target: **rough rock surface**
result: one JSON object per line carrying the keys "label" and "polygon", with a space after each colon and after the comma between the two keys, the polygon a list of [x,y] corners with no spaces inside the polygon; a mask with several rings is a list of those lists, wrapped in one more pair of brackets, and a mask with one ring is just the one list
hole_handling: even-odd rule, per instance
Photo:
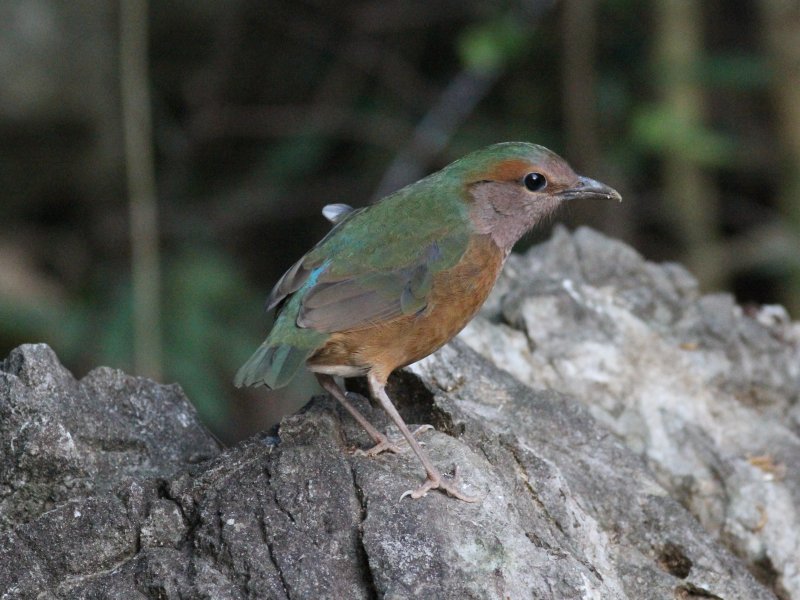
{"label": "rough rock surface", "polygon": [[[458,463],[462,489],[483,499],[473,506],[433,493],[418,501],[397,501],[403,491],[419,483],[422,473],[411,453],[364,458],[348,451],[369,444],[366,436],[329,398],[316,398],[300,413],[283,420],[277,437],[256,437],[202,463],[217,450],[177,391],[102,368],[76,383],[43,345],[16,350],[0,368],[0,442],[4,450],[0,486],[0,521],[13,526],[0,535],[0,598],[636,598],[798,598],[798,533],[800,345],[798,329],[773,308],[746,314],[725,296],[700,297],[693,280],[681,267],[649,264],[627,247],[585,229],[573,235],[559,229],[551,241],[511,261],[485,311],[453,344],[391,379],[389,392],[409,423],[430,422],[439,429],[422,435],[433,460],[447,471]],[[386,427],[384,415],[364,401],[359,405],[376,424]],[[29,488],[37,502],[21,501]]]}
{"label": "rough rock surface", "polygon": [[596,419],[634,451],[644,457],[659,483],[694,515],[716,539],[744,558],[754,573],[782,597],[800,599],[800,323],[792,323],[781,306],[739,308],[729,294],[699,295],[696,282],[680,265],[648,263],[630,247],[584,228],[572,235],[559,228],[550,242],[533,249],[524,257],[512,256],[499,288],[481,318],[474,320],[460,336],[465,342],[533,388],[556,390],[581,401]]}
{"label": "rough rock surface", "polygon": [[162,386],[146,379],[133,377],[109,368],[96,368],[79,382],[61,365],[53,351],[44,344],[21,346],[0,364],[0,532],[20,523],[24,523],[65,502],[107,491],[125,478],[167,477],[191,464],[211,458],[219,452],[219,447],[197,420],[196,413],[178,386]]}

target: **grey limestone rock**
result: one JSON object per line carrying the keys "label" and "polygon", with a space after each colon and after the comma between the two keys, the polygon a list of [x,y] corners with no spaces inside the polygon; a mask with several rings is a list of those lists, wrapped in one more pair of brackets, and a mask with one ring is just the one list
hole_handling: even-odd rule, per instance
{"label": "grey limestone rock", "polygon": [[0,532],[26,522],[59,505],[108,491],[125,478],[167,477],[191,464],[205,460],[220,452],[217,444],[199,423],[195,411],[178,386],[162,386],[143,378],[132,377],[111,368],[97,368],[78,382],[60,363],[54,352],[44,344],[20,346],[0,364]]}
{"label": "grey limestone rock", "polygon": [[[457,465],[461,487],[482,500],[470,505],[434,492],[417,501],[398,498],[421,481],[422,471],[411,453],[366,458],[351,452],[370,440],[330,398],[320,397],[281,423],[278,437],[257,436],[219,454],[178,391],[102,368],[76,383],[45,346],[26,346],[12,353],[0,370],[0,442],[4,447],[0,512],[0,598],[502,598],[521,599],[800,598],[797,588],[798,392],[798,330],[778,309],[741,310],[727,296],[700,296],[690,275],[678,266],[649,264],[628,247],[585,229],[572,234],[559,229],[551,241],[513,258],[481,317],[444,349],[392,377],[388,391],[408,423],[431,423],[438,429],[421,435],[432,458],[447,473]],[[380,429],[389,426],[383,413],[362,399],[358,406]]]}
{"label": "grey limestone rock", "polygon": [[692,276],[678,265],[649,263],[629,247],[584,228],[573,234],[558,228],[550,242],[532,249],[526,256],[512,256],[497,293],[484,311],[460,336],[463,341],[534,389],[558,391],[580,401],[598,421],[644,459],[663,488],[691,512],[714,538],[743,558],[754,572],[783,598],[800,598],[800,445],[800,324],[791,321],[780,306],[740,308],[728,294],[701,295]]}

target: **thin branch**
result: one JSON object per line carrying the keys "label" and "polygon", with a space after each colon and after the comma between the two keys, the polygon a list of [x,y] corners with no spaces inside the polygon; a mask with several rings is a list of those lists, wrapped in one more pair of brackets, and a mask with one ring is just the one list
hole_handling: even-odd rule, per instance
{"label": "thin branch", "polygon": [[148,78],[148,0],[120,0],[120,76],[122,111],[129,204],[130,229],[132,256],[132,270],[135,368],[138,373],[159,380],[161,371],[160,284],[157,201],[154,167],[151,108]]}
{"label": "thin branch", "polygon": [[[781,180],[781,188],[778,194],[778,204],[790,228],[800,237],[800,159],[800,49],[797,42],[800,37],[800,11],[797,3],[783,2],[776,0],[762,0],[761,4],[768,55],[775,73],[781,75],[772,77],[771,90],[776,112],[778,126],[775,132],[775,144],[783,153]],[[795,318],[800,317],[800,268],[793,264],[783,290],[782,300]]]}
{"label": "thin branch", "polygon": [[[655,3],[657,25],[654,40],[654,62],[660,77],[658,84],[662,104],[667,112],[688,128],[701,128],[705,119],[707,101],[704,87],[695,75],[704,51],[702,5],[691,0],[660,0]],[[696,274],[704,289],[717,289],[726,285],[719,255],[708,250],[718,246],[719,235],[717,219],[719,212],[719,195],[713,180],[697,161],[681,152],[668,152],[663,155],[663,181],[664,197],[673,220],[673,228],[680,237],[684,248],[684,260],[691,271]]]}
{"label": "thin branch", "polygon": [[[432,159],[444,149],[458,130],[469,118],[477,106],[489,93],[505,72],[505,65],[499,65],[490,70],[482,71],[465,68],[455,75],[423,118],[416,126],[411,137],[397,154],[384,174],[374,196],[377,199],[421,177]],[[542,14],[551,8],[554,2],[547,0],[530,2],[526,7],[526,17],[531,27]],[[381,6],[382,11],[388,6],[398,7],[400,2]]]}
{"label": "thin branch", "polygon": [[598,137],[595,83],[595,67],[597,15],[597,7],[596,0],[565,0],[563,4],[562,73],[562,97],[565,127],[566,153],[573,167],[581,172],[592,173],[596,171],[600,161],[600,145]]}
{"label": "thin branch", "polygon": [[429,161],[446,147],[453,135],[472,113],[477,104],[487,95],[501,75],[500,69],[483,74],[464,69],[453,78],[434,105],[416,127],[410,140],[398,153],[384,175],[374,197],[379,198],[422,176]]}

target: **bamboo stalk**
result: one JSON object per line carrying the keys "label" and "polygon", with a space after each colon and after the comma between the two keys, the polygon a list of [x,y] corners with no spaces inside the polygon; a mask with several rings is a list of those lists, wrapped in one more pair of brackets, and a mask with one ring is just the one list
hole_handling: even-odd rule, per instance
{"label": "bamboo stalk", "polygon": [[[718,216],[718,193],[712,179],[696,161],[680,152],[672,151],[663,156],[663,190],[673,226],[684,248],[684,261],[695,274],[705,289],[717,289],[726,285],[720,256],[714,249],[719,247]],[[699,66],[703,53],[702,4],[691,0],[658,0],[654,5],[656,12],[655,60],[656,72],[660,74],[658,85],[662,103],[671,115],[689,127],[701,127],[705,117],[706,99],[702,85],[698,78]]]}
{"label": "bamboo stalk", "polygon": [[122,116],[129,206],[134,334],[134,358],[136,373],[156,379],[160,379],[162,360],[160,314],[160,282],[157,199],[154,167],[151,106],[148,78],[148,0],[120,0],[120,73]]}
{"label": "bamboo stalk", "polygon": [[[778,126],[775,131],[777,144],[782,156],[782,179],[778,199],[779,208],[796,239],[800,239],[800,6],[796,3],[780,0],[762,0],[761,8],[764,21],[765,41],[773,69],[772,90]],[[797,259],[800,254],[799,246],[793,252],[794,260],[789,266],[789,277],[782,291],[782,301],[795,319],[800,316],[800,266]]]}

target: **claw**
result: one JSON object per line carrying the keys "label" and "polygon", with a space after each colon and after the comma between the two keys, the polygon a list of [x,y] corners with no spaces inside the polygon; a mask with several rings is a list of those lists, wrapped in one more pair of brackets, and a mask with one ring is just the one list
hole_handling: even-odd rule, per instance
{"label": "claw", "polygon": [[479,498],[476,496],[467,496],[457,489],[456,485],[458,478],[458,466],[456,466],[450,482],[446,482],[439,473],[429,473],[425,481],[422,485],[415,490],[408,490],[401,495],[399,502],[408,496],[415,500],[424,497],[431,489],[438,489],[455,498],[470,503],[478,502]]}

